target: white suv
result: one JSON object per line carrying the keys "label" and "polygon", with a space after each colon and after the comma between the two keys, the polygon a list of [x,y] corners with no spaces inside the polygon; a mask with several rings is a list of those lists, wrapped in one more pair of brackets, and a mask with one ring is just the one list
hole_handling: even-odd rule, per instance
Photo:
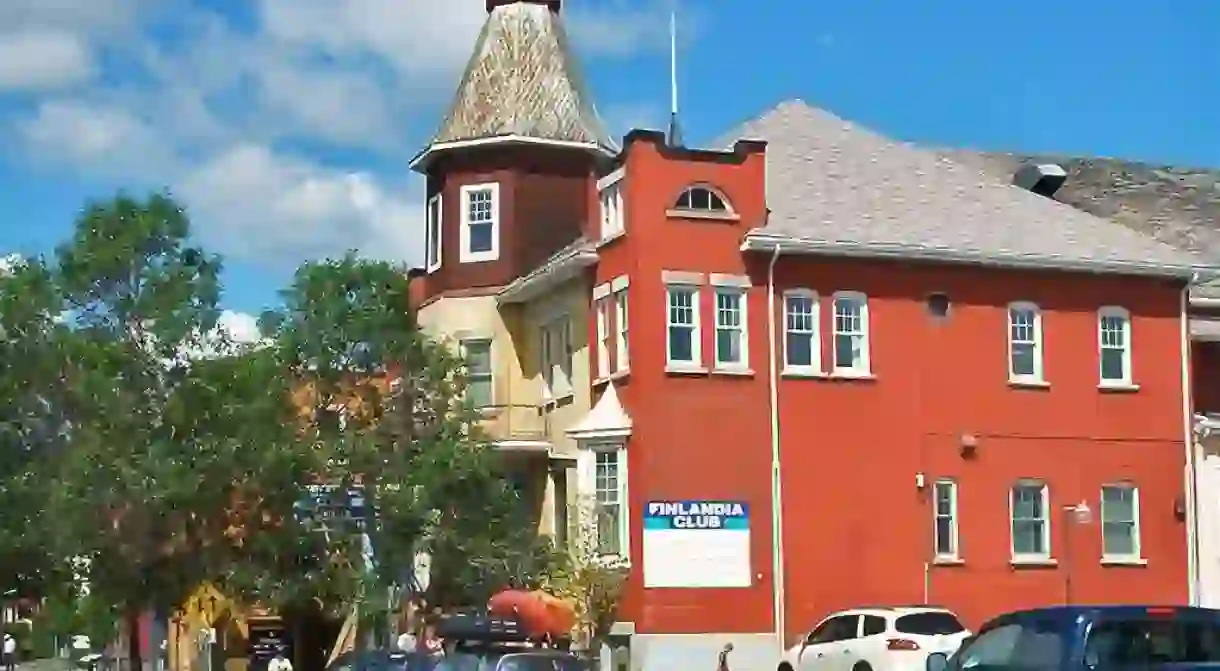
{"label": "white suv", "polygon": [[787,650],[777,671],[924,671],[926,657],[933,652],[953,653],[969,634],[954,613],[945,609],[926,606],[905,607],[872,607],[840,611],[829,616],[810,632],[801,643]]}

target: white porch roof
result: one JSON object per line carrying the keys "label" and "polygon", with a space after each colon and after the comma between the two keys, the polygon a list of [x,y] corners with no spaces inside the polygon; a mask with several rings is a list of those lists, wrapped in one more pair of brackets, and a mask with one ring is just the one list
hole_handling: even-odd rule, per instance
{"label": "white porch roof", "polygon": [[630,435],[632,430],[632,420],[622,406],[613,382],[608,382],[605,390],[598,401],[583,420],[567,431],[568,435],[578,440],[588,440],[624,438]]}

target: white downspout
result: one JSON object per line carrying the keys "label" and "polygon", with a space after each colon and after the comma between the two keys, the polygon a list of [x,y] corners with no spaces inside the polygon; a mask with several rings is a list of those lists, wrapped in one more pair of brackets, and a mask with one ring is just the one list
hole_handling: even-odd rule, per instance
{"label": "white downspout", "polygon": [[775,267],[780,254],[780,247],[776,244],[768,266],[768,282],[767,305],[769,344],[769,388],[771,449],[772,569],[774,619],[777,639],[781,653],[785,648],[785,582],[783,556],[782,482],[781,478],[778,391],[779,379],[776,316]]}
{"label": "white downspout", "polygon": [[1181,292],[1180,314],[1181,344],[1181,374],[1186,465],[1185,482],[1185,505],[1187,518],[1188,582],[1188,604],[1197,606],[1201,600],[1200,587],[1199,546],[1199,512],[1197,491],[1198,481],[1198,470],[1194,429],[1190,364],[1191,342],[1189,327],[1189,289],[1192,281]]}

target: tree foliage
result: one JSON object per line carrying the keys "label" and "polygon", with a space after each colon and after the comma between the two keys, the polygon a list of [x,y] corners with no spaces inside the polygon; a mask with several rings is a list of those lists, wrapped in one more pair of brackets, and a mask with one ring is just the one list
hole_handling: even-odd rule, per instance
{"label": "tree foliage", "polygon": [[[247,345],[231,342],[219,330],[222,260],[193,243],[188,215],[171,198],[155,194],[89,204],[76,221],[73,234],[48,260],[31,259],[0,274],[0,506],[0,565],[18,570],[0,577],[0,584],[42,596],[80,591],[68,561],[86,574],[92,612],[173,608],[205,580],[246,601],[285,606],[316,596],[331,604],[387,604],[387,587],[408,587],[415,556],[424,551],[433,554],[433,603],[478,601],[507,583],[533,584],[551,557],[478,428],[480,418],[464,403],[465,367],[454,348],[421,335],[409,308],[407,273],[393,265],[347,257],[303,265],[282,294],[282,305],[263,316],[263,341]],[[359,507],[354,499],[363,499],[365,515],[345,521],[341,512]]]}

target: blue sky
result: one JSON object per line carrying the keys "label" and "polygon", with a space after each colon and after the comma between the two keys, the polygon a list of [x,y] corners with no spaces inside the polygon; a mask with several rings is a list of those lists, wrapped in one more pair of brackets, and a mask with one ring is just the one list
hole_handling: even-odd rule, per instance
{"label": "blue sky", "polygon": [[[417,262],[422,244],[420,184],[405,165],[437,124],[483,18],[483,0],[3,0],[0,11],[0,252],[44,253],[65,237],[84,200],[127,189],[169,188],[188,204],[201,242],[227,258],[227,306],[254,313],[271,302],[298,262],[354,248],[372,256]],[[1220,166],[1220,3],[1203,0],[1149,3],[1078,0],[1065,3],[749,0],[568,0],[564,12],[600,110],[614,133],[664,123],[668,110],[668,11],[679,1],[681,107],[688,141],[705,141],[789,98],[799,98],[896,138],[941,146],[1112,156],[1194,166]]]}

